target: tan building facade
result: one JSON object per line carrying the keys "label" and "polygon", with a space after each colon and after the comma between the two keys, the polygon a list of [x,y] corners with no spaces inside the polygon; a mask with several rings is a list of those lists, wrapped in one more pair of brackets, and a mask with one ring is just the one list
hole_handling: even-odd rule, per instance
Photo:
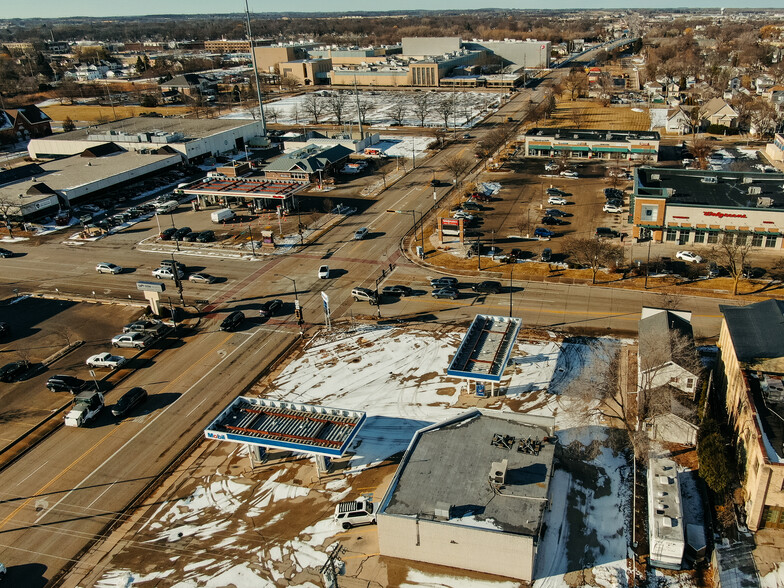
{"label": "tan building facade", "polygon": [[278,65],[281,78],[289,77],[295,79],[299,83],[303,85],[313,85],[329,83],[329,73],[332,69],[332,63],[331,59],[311,59],[309,60],[302,60],[282,62]]}
{"label": "tan building facade", "polygon": [[752,532],[764,528],[784,530],[784,449],[778,424],[784,413],[784,388],[782,382],[784,363],[781,346],[784,330],[781,326],[784,319],[784,301],[770,300],[743,307],[719,307],[724,315],[719,338],[722,386],[725,392],[725,402],[730,422],[737,435],[737,446],[745,504],[747,526]]}

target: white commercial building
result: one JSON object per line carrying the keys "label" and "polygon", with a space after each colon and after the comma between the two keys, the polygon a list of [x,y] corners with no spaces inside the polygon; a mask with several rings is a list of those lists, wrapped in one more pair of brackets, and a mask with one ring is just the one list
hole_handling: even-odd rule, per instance
{"label": "white commercial building", "polygon": [[685,535],[678,478],[677,466],[675,462],[663,456],[652,454],[649,459],[648,484],[649,540],[650,564],[655,567],[671,569],[681,569],[685,550]]}

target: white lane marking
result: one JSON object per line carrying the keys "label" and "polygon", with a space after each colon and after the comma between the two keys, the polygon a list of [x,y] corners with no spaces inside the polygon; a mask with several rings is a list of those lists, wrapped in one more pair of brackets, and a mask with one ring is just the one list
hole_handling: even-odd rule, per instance
{"label": "white lane marking", "polygon": [[83,479],[64,495],[54,504],[40,515],[34,522],[37,523],[71,495],[74,491],[80,488],[97,472],[113,459],[149,427],[155,423],[167,410],[174,406],[192,390],[201,383],[202,380],[208,376],[224,362],[251,340],[252,336],[246,339],[222,360],[207,372],[196,382],[187,389],[175,401],[166,407],[154,418],[142,428],[103,462],[89,473]]}
{"label": "white lane marking", "polygon": [[20,480],[16,485],[17,486],[21,485],[24,482],[38,471],[46,465],[48,464],[48,461],[45,462],[39,466],[29,474]]}
{"label": "white lane marking", "polygon": [[113,481],[111,485],[110,485],[89,504],[88,504],[86,508],[88,509],[92,508],[95,503],[107,492],[117,483]]}

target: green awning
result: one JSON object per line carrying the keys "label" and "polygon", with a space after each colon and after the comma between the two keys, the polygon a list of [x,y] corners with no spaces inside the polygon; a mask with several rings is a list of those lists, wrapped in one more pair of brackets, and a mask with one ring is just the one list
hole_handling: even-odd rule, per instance
{"label": "green awning", "polygon": [[563,148],[573,151],[589,151],[589,147],[585,146],[564,146]]}
{"label": "green awning", "polygon": [[656,153],[657,151],[656,149],[652,148],[638,148],[632,147],[631,150],[634,153]]}
{"label": "green awning", "polygon": [[628,148],[608,147],[594,147],[591,149],[595,152],[615,152],[628,153]]}

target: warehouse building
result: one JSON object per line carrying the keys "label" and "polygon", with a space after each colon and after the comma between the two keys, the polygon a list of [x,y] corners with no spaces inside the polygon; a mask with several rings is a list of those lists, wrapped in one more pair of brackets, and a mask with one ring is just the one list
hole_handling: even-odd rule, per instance
{"label": "warehouse building", "polygon": [[538,541],[549,499],[549,486],[552,475],[554,451],[554,418],[474,410],[418,431],[411,442],[379,507],[377,518],[380,554],[387,556],[408,559],[514,578],[528,582],[532,582]]}
{"label": "warehouse building", "polygon": [[657,162],[660,137],[659,132],[649,131],[588,130],[560,128],[532,128],[525,134],[525,157],[535,157],[583,159],[643,160],[651,162]]}
{"label": "warehouse building", "polygon": [[474,39],[467,41],[462,40],[458,37],[403,37],[402,42],[402,54],[409,56],[435,56],[464,51],[478,52],[496,56],[501,59],[502,66],[511,70],[526,68],[550,68],[551,41],[507,39],[501,41]]}
{"label": "warehouse building", "polygon": [[138,117],[120,120],[85,129],[80,129],[29,141],[28,152],[33,159],[47,159],[75,155],[100,144],[111,142],[130,152],[180,154],[182,161],[189,163],[196,163],[208,157],[235,151],[242,151],[251,139],[263,135],[262,122],[233,119],[211,119],[151,118]]}
{"label": "warehouse building", "polygon": [[782,249],[784,228],[784,174],[703,170],[690,170],[671,168],[657,168],[642,166],[635,171],[633,191],[630,197],[630,220],[633,224],[633,235],[640,239],[684,245],[689,244],[699,246],[716,244],[721,239],[732,239],[739,243],[751,242],[751,246],[771,250]]}

